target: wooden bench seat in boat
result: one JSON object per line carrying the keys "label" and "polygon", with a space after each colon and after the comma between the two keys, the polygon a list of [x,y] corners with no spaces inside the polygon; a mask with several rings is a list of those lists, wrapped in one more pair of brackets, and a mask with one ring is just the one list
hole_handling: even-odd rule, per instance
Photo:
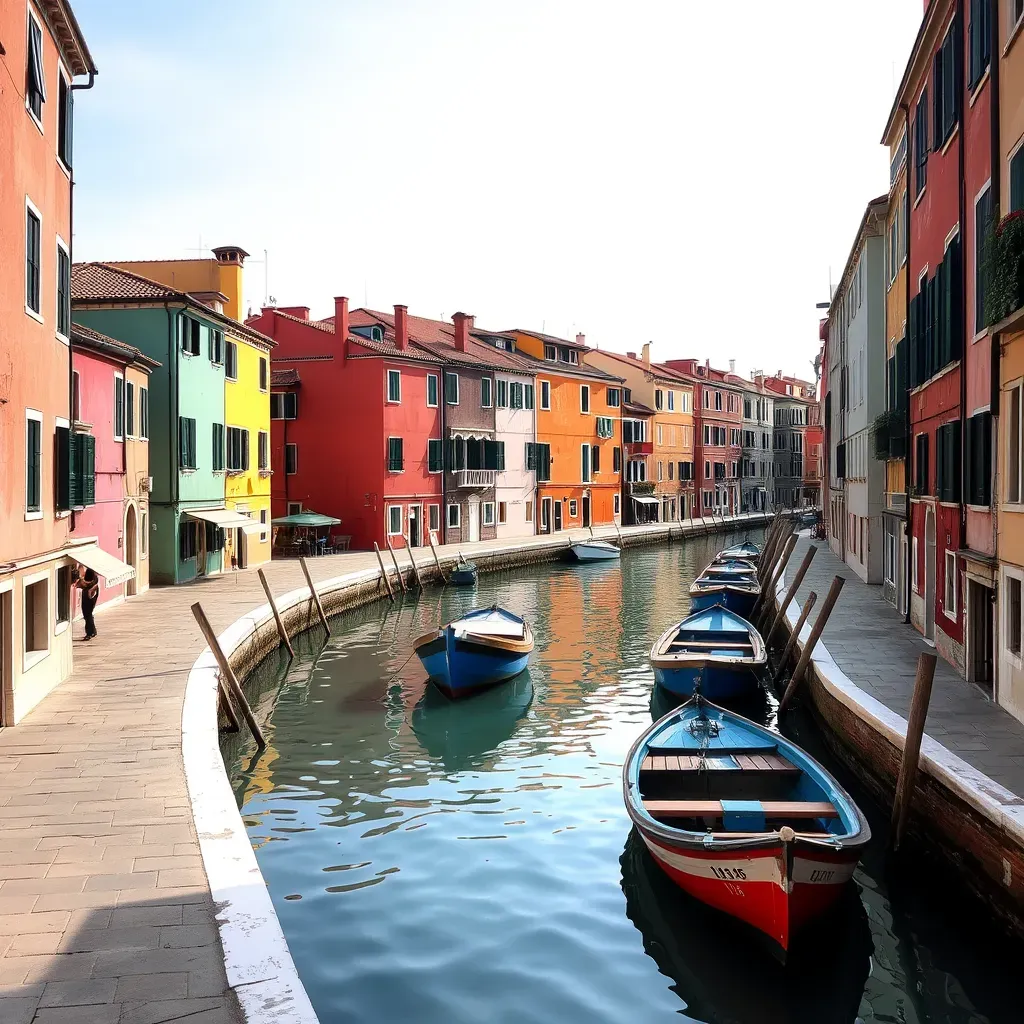
{"label": "wooden bench seat in boat", "polygon": [[724,641],[675,641],[668,644],[668,649],[679,648],[731,649],[749,650],[753,650],[753,644],[749,642],[739,641],[728,642]]}
{"label": "wooden bench seat in boat", "polygon": [[[652,816],[660,818],[698,818],[702,817],[723,818],[726,812],[721,801],[717,800],[643,800],[643,806]],[[766,818],[835,818],[839,816],[837,809],[829,802],[779,801],[761,801],[760,805]]]}
{"label": "wooden bench seat in boat", "polygon": [[[800,775],[800,770],[781,755],[774,753],[756,754],[733,754],[737,767],[723,765],[715,759],[716,752],[708,750],[709,757],[705,759],[705,771],[735,771],[739,770],[771,772],[789,775]],[[641,771],[698,771],[702,758],[696,754],[681,754],[676,756],[668,755],[647,755],[641,765]]]}

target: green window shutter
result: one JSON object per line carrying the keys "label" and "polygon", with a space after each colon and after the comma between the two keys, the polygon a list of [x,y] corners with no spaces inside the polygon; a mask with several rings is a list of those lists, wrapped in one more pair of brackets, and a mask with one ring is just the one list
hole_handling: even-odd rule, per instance
{"label": "green window shutter", "polygon": [[446,444],[447,452],[447,468],[449,472],[455,471],[457,454],[456,447],[454,439],[449,439]]}
{"label": "green window shutter", "polygon": [[496,467],[498,471],[504,471],[506,467],[505,464],[505,442],[503,441],[496,442]]}
{"label": "green window shutter", "polygon": [[949,425],[947,442],[949,466],[949,500],[959,502],[962,495],[962,442],[961,424],[958,420]]}
{"label": "green window shutter", "polygon": [[617,473],[621,473],[621,447],[615,446],[613,449],[613,472]]}
{"label": "green window shutter", "polygon": [[247,429],[242,431],[242,457],[241,468],[247,471],[250,465],[249,458],[249,432]]}
{"label": "green window shutter", "polygon": [[598,473],[600,470],[600,447],[594,444],[591,448],[591,469],[592,473]]}
{"label": "green window shutter", "polygon": [[431,472],[439,472],[443,469],[442,446],[441,440],[428,440],[428,470]]}
{"label": "green window shutter", "polygon": [[78,507],[81,503],[81,491],[79,465],[81,444],[76,434],[69,432],[67,462],[67,493],[68,509]]}
{"label": "green window shutter", "polygon": [[397,472],[403,470],[403,443],[402,438],[393,437],[388,439],[389,450],[388,461],[388,469],[392,472]]}
{"label": "green window shutter", "polygon": [[496,442],[486,439],[483,443],[483,466],[480,468],[495,470],[497,467]]}
{"label": "green window shutter", "polygon": [[453,373],[445,373],[445,385],[446,403],[453,405],[458,404],[458,375]]}
{"label": "green window shutter", "polygon": [[1024,209],[1024,146],[1015,155],[1011,161],[1010,168],[1010,212],[1014,212]]}
{"label": "green window shutter", "polygon": [[546,443],[538,446],[538,464],[537,471],[539,480],[550,481],[550,445]]}
{"label": "green window shutter", "polygon": [[82,505],[95,505],[95,438],[90,435],[81,435],[80,442],[84,442],[82,464],[83,471],[81,489]]}
{"label": "green window shutter", "polygon": [[525,384],[525,407],[530,410],[534,409],[535,403],[534,384]]}
{"label": "green window shutter", "polygon": [[436,375],[429,375],[427,381],[427,402],[428,406],[438,406],[438,379]]}
{"label": "green window shutter", "polygon": [[536,445],[531,442],[526,442],[525,451],[525,461],[527,470],[536,470],[537,463],[536,460]]}
{"label": "green window shutter", "polygon": [[71,432],[69,428],[57,426],[55,433],[56,455],[56,496],[55,505],[57,510],[65,511],[71,508],[70,498],[71,476],[70,447]]}

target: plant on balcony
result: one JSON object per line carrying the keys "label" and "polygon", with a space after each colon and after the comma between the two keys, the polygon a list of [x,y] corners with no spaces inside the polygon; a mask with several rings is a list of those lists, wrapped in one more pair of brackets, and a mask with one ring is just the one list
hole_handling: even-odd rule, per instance
{"label": "plant on balcony", "polygon": [[990,325],[999,322],[1024,305],[1024,211],[1014,211],[1003,218],[984,244],[983,269],[986,283],[985,294],[985,322]]}
{"label": "plant on balcony", "polygon": [[639,495],[646,495],[653,494],[655,490],[655,485],[653,481],[636,481],[631,484],[631,493]]}

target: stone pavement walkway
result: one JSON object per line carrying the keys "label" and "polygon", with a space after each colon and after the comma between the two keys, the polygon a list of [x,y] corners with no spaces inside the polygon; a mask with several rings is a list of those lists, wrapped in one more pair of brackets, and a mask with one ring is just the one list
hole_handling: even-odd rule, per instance
{"label": "stone pavement walkway", "polygon": [[[811,589],[818,594],[818,608],[836,574],[847,579],[833,614],[822,634],[822,641],[838,666],[860,688],[901,716],[908,719],[918,656],[922,652],[936,652],[882,597],[882,587],[865,585],[851,568],[831,552],[825,542],[799,538],[785,575],[791,580],[811,543],[819,549],[797,594],[801,604]],[[1015,794],[1024,794],[1024,725],[985,696],[978,687],[963,680],[952,666],[939,655],[925,732],[972,766]]]}
{"label": "stone pavement walkway", "polygon": [[[0,1024],[153,1024],[186,1018],[190,1024],[238,1024],[240,1013],[226,979],[213,907],[192,819],[181,754],[181,714],[187,676],[204,645],[189,606],[199,599],[217,633],[266,600],[255,571],[243,571],[177,587],[161,587],[97,615],[98,639],[74,644],[74,675],[45,698],[21,723],[0,733]],[[374,553],[350,553],[309,560],[314,582],[378,565]],[[275,561],[264,567],[274,593],[281,594],[305,584],[297,561]],[[508,546],[508,540],[459,545],[467,555]]]}

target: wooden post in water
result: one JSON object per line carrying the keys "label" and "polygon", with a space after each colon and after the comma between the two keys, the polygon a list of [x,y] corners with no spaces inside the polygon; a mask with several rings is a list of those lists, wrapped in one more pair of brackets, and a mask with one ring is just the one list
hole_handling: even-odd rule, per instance
{"label": "wooden post in water", "polygon": [[816,603],[817,595],[812,590],[808,595],[806,602],[799,616],[796,624],[785,647],[773,677],[773,682],[778,683],[784,674],[791,653],[799,637],[801,631],[810,612]]}
{"label": "wooden post in water", "polygon": [[762,613],[765,607],[771,608],[777,583],[783,574],[797,542],[796,534],[791,534],[787,540],[781,556],[774,569],[767,585],[762,585],[762,590],[755,604],[752,614],[754,621]]}
{"label": "wooden post in water", "polygon": [[301,567],[311,594],[312,599],[317,609],[322,624],[327,635],[330,636],[330,627],[318,594],[312,582],[306,561],[304,556],[299,559]]}
{"label": "wooden post in water", "polygon": [[190,608],[219,666],[222,678],[226,680],[230,691],[240,709],[254,739],[260,749],[266,748],[266,743],[258,723],[235,675],[199,602],[195,602]]}
{"label": "wooden post in water", "polygon": [[233,732],[239,732],[239,725],[237,717],[231,704],[230,698],[225,688],[225,684],[222,675],[218,671],[218,699],[219,711],[224,714],[228,721],[228,731]]}
{"label": "wooden post in water", "polygon": [[776,555],[779,545],[779,538],[782,534],[777,534],[769,543],[762,553],[758,563],[758,568],[757,572],[759,581],[763,586],[767,581],[774,567]]}
{"label": "wooden post in water", "polygon": [[898,850],[904,834],[916,780],[921,746],[937,660],[936,655],[929,652],[922,652],[919,656],[910,713],[901,761],[892,815],[891,845],[894,851]]}
{"label": "wooden post in water", "polygon": [[428,529],[428,539],[438,573],[443,584],[447,584],[448,581],[442,568],[434,542],[432,533]]}
{"label": "wooden post in water", "polygon": [[389,539],[387,539],[386,544],[392,558],[403,594],[408,592],[404,576],[399,566],[395,552]]}
{"label": "wooden post in water", "polygon": [[395,598],[382,558],[377,542],[373,542],[373,546],[379,562],[382,577],[385,583],[390,600],[394,604]]}
{"label": "wooden post in water", "polygon": [[804,647],[779,707],[780,714],[787,708],[800,684],[817,642],[825,626],[845,582],[844,578],[840,576],[835,576],[825,600],[812,629],[807,643]]}
{"label": "wooden post in water", "polygon": [[265,575],[264,571],[261,567],[258,571],[258,576],[262,585],[273,613],[280,637],[290,656],[294,658],[294,652],[288,634],[281,617],[271,590]]}
{"label": "wooden post in water", "polygon": [[408,538],[406,537],[407,549],[412,567],[413,573],[417,586],[422,590],[423,586],[418,567],[415,561],[411,544]]}
{"label": "wooden post in water", "polygon": [[[776,615],[771,623],[771,627],[767,633],[762,632],[766,645],[770,647],[772,638],[805,576],[816,553],[817,547],[812,544],[808,549],[803,561],[788,589]],[[770,614],[771,605],[769,602],[767,615]]]}

